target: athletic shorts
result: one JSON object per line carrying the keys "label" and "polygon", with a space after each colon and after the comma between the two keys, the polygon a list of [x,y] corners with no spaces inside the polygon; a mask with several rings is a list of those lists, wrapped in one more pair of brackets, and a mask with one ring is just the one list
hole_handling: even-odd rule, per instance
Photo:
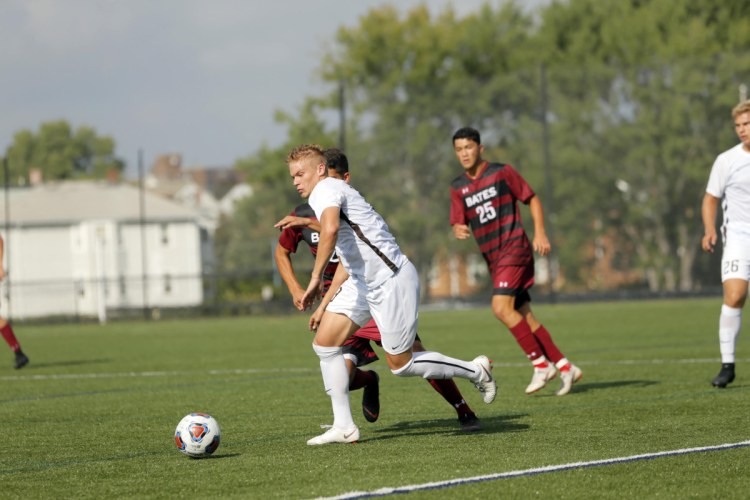
{"label": "athletic shorts", "polygon": [[373,349],[370,343],[370,340],[356,336],[356,333],[352,336],[343,344],[342,349],[343,355],[345,359],[349,359],[355,366],[359,367],[364,366],[378,360],[379,359],[376,353]]}
{"label": "athletic shorts", "polygon": [[532,287],[534,283],[534,266],[533,264],[525,266],[497,266],[491,269],[491,273],[493,282],[493,295],[511,295],[518,296],[523,292]]}
{"label": "athletic shorts", "polygon": [[731,279],[740,279],[746,281],[750,281],[750,242],[737,238],[733,238],[730,233],[725,242],[722,256],[721,269],[721,276],[722,282]]}
{"label": "athletic shorts", "polygon": [[409,350],[415,339],[418,325],[419,279],[416,269],[411,262],[406,261],[399,271],[376,288],[369,290],[364,282],[347,279],[327,307],[328,311],[345,315],[358,325],[366,325],[372,318],[380,331],[383,349],[390,354],[399,354]]}

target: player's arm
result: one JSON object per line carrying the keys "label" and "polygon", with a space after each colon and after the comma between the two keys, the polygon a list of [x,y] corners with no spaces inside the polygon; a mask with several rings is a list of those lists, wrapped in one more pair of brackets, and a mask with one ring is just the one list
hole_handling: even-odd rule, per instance
{"label": "player's arm", "polygon": [[452,227],[453,233],[456,238],[460,240],[467,239],[471,236],[471,232],[467,224],[454,224]]}
{"label": "player's arm", "polygon": [[274,225],[275,228],[282,230],[288,228],[303,227],[307,227],[314,231],[319,232],[320,230],[320,224],[316,219],[304,217],[299,217],[291,215],[288,215]]}
{"label": "player's arm", "polygon": [[717,240],[716,221],[719,199],[712,195],[706,192],[703,199],[701,211],[704,228],[704,235],[702,239],[702,249],[707,252],[713,252]]}
{"label": "player's arm", "polygon": [[471,232],[469,226],[463,222],[467,219],[465,219],[465,213],[462,199],[456,194],[455,190],[451,190],[450,222],[454,236],[460,240],[467,239],[471,236]]}
{"label": "player's arm", "polygon": [[291,259],[291,252],[279,243],[277,243],[274,253],[274,257],[279,274],[286,285],[289,291],[292,296],[294,305],[299,309],[301,306],[301,300],[304,294],[305,290],[297,279],[294,270]]}
{"label": "player's arm", "polygon": [[320,224],[319,239],[316,257],[310,281],[302,299],[302,310],[309,308],[312,304],[317,295],[322,279],[323,273],[334,252],[337,239],[340,220],[340,208],[336,206],[330,206],[324,210],[320,219]]}
{"label": "player's arm", "polygon": [[545,227],[543,210],[541,201],[537,195],[533,195],[529,201],[529,207],[534,226],[533,249],[541,255],[545,256],[550,253],[551,245],[547,236]]}

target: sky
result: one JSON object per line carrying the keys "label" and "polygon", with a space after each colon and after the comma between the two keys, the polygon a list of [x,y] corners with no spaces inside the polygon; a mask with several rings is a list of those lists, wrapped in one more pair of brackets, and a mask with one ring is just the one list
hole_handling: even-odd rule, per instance
{"label": "sky", "polygon": [[[111,136],[117,144],[116,155],[127,162],[126,176],[137,176],[138,151],[142,149],[146,170],[158,154],[181,153],[184,166],[230,167],[237,159],[253,154],[264,144],[273,147],[283,144],[287,130],[274,122],[274,112],[281,109],[294,115],[307,96],[323,95],[327,89],[315,75],[322,51],[331,47],[336,30],[341,26],[354,27],[372,8],[390,3],[405,12],[424,2],[436,14],[450,5],[459,16],[476,11],[484,2],[496,6],[504,0],[263,0],[0,0],[0,94],[3,102],[0,115],[0,146],[4,152],[20,129],[38,130],[41,123],[64,119],[74,128],[92,126],[100,136]],[[527,0],[530,5],[544,0]]]}

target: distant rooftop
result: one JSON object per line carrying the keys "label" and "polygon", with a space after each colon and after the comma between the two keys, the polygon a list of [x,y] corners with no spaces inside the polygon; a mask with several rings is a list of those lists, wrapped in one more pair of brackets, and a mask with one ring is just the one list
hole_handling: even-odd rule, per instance
{"label": "distant rooftop", "polygon": [[[124,183],[112,183],[104,181],[68,181],[42,184],[37,186],[0,190],[0,226],[5,223],[6,200],[5,196],[8,192],[9,216],[10,226],[37,225],[59,225],[77,223],[87,220],[108,219],[119,221],[138,221],[140,217],[140,193],[138,188]],[[196,211],[146,191],[144,195],[144,217],[148,220],[172,221],[183,220],[197,220],[198,215]]]}

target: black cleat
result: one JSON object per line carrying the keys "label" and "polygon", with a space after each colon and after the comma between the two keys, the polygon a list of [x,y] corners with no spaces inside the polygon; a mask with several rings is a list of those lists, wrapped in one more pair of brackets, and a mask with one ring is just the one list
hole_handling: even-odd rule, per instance
{"label": "black cleat", "polygon": [[29,359],[22,351],[18,351],[15,355],[15,369],[19,369],[23,367],[28,364],[29,360]]}
{"label": "black cleat", "polygon": [[481,430],[480,420],[476,416],[474,413],[467,413],[460,416],[459,421],[462,431],[469,432],[475,432]]}
{"label": "black cleat", "polygon": [[374,376],[374,381],[363,388],[362,409],[365,419],[369,422],[374,422],[378,420],[380,408],[379,395],[379,376],[376,372],[372,371],[371,372]]}
{"label": "black cleat", "polygon": [[734,363],[724,363],[718,375],[711,382],[714,387],[720,388],[724,388],[735,379]]}

